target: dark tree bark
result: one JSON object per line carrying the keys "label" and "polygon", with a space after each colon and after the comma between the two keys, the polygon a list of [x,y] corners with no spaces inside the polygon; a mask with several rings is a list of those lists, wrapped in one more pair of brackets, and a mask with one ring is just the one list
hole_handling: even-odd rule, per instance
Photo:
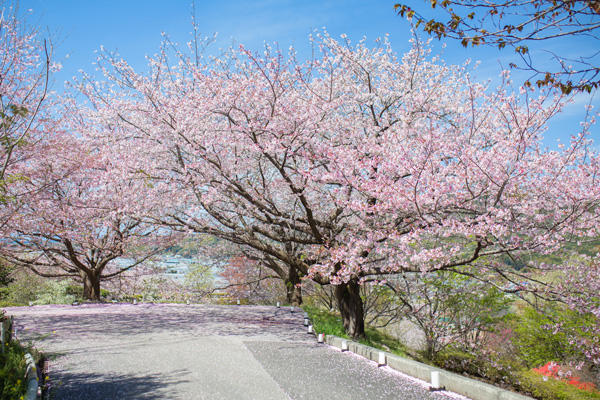
{"label": "dark tree bark", "polygon": [[82,277],[84,287],[83,292],[83,297],[88,300],[99,301],[100,299],[100,275],[93,272],[89,273],[82,271],[81,274],[81,279]]}
{"label": "dark tree bark", "polygon": [[334,292],[342,318],[344,329],[349,336],[355,339],[365,338],[364,323],[364,312],[363,303],[360,294],[360,287],[357,280],[354,279],[336,286]]}
{"label": "dark tree bark", "polygon": [[299,306],[303,303],[301,286],[300,285],[301,281],[297,271],[295,267],[290,267],[288,276],[285,280],[286,291],[286,295],[288,303],[295,306]]}

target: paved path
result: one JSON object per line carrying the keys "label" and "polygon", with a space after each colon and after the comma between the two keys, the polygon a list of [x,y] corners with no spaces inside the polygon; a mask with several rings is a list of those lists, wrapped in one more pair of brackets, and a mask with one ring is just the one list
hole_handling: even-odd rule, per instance
{"label": "paved path", "polygon": [[262,306],[156,305],[101,304],[77,306],[38,306],[5,309],[14,316],[20,339],[35,338],[35,344],[44,351],[54,353],[57,359],[51,363],[51,376],[56,400],[199,399],[251,399],[268,400],[291,399],[364,400],[401,399],[412,400],[449,398],[443,393],[429,393],[423,386],[361,358],[342,353],[326,345],[318,345],[314,337],[305,333],[302,314],[298,312],[291,314],[288,309]]}

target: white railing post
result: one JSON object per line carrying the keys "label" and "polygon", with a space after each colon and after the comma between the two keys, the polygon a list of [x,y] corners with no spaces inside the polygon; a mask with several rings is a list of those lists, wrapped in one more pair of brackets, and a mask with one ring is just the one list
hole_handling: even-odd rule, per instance
{"label": "white railing post", "polygon": [[348,344],[347,340],[342,340],[341,345],[341,350],[342,352],[347,351],[348,351]]}
{"label": "white railing post", "polygon": [[0,342],[1,352],[4,353],[5,341],[5,337],[4,320],[0,321]]}
{"label": "white railing post", "polygon": [[383,366],[386,365],[386,356],[385,352],[381,351],[380,351],[378,355],[378,364],[379,366]]}
{"label": "white railing post", "polygon": [[440,388],[440,383],[439,378],[440,376],[439,371],[431,371],[431,375],[430,373],[431,379],[431,389],[435,390],[439,390]]}

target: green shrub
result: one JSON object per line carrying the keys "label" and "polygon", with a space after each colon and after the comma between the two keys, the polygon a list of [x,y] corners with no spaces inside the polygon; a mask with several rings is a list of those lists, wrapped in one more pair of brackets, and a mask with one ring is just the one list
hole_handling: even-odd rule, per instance
{"label": "green shrub", "polygon": [[505,386],[514,386],[515,372],[521,369],[522,367],[517,360],[504,357],[499,354],[494,354],[492,357],[481,354],[474,354],[455,347],[450,347],[437,354],[432,363],[441,368],[461,374],[466,374],[471,376],[483,378],[495,384]]}
{"label": "green shrub", "polygon": [[[590,323],[587,317],[563,308],[556,304],[548,304],[542,313],[531,307],[526,307],[521,315],[514,319],[512,328],[515,334],[513,341],[518,353],[519,358],[524,362],[525,366],[529,369],[543,365],[550,361],[561,363],[570,361],[585,360],[579,349],[570,343],[564,331],[581,331],[581,327],[585,326]],[[549,327],[556,323],[561,323],[563,328],[554,334]]]}
{"label": "green shrub", "polygon": [[20,272],[14,276],[14,281],[9,284],[5,289],[3,300],[7,303],[19,305],[28,305],[29,302],[33,302],[37,299],[38,295],[46,289],[46,280],[43,278],[31,273]]}
{"label": "green shrub", "polygon": [[26,391],[27,385],[25,380],[26,366],[24,357],[28,350],[15,341],[14,341],[5,346],[5,352],[0,354],[0,400],[13,400],[22,398]]}
{"label": "green shrub", "polygon": [[76,299],[74,295],[67,294],[67,289],[69,285],[69,281],[60,281],[48,280],[45,284],[44,290],[37,294],[36,299],[32,302],[37,305],[48,304],[69,304],[73,303]]}
{"label": "green shrub", "polygon": [[83,300],[83,286],[74,284],[68,284],[65,290],[65,294],[74,296],[77,301],[79,301]]}
{"label": "green shrub", "polygon": [[81,298],[82,288],[79,292],[70,280],[58,280],[43,278],[32,273],[21,272],[15,275],[14,279],[9,285],[1,289],[0,302],[3,306],[13,306],[28,305],[30,302],[37,305],[46,304],[69,304],[76,300]]}
{"label": "green shrub", "polygon": [[478,359],[476,355],[453,348],[448,348],[436,354],[436,357],[432,360],[435,365],[447,370],[462,374],[465,373],[474,376],[483,376],[483,369],[481,365],[480,359]]}
{"label": "green shrub", "polygon": [[528,394],[537,399],[546,400],[596,400],[600,399],[600,393],[596,391],[592,392],[581,390],[562,381],[552,378],[545,377],[533,371],[527,370],[519,371],[517,385],[520,391]]}

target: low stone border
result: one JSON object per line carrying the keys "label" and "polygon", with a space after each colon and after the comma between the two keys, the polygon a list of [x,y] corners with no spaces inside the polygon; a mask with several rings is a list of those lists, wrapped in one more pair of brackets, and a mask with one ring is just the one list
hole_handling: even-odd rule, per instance
{"label": "low stone border", "polygon": [[25,356],[27,367],[25,378],[27,382],[27,389],[25,397],[25,400],[36,400],[38,397],[38,387],[39,385],[37,369],[35,362],[31,354],[27,353]]}
{"label": "low stone border", "polygon": [[331,335],[327,335],[325,340],[328,345],[341,349],[343,340],[347,341],[349,351],[376,362],[380,362],[379,354],[384,352],[387,365],[396,370],[424,381],[431,383],[431,372],[439,372],[439,385],[446,390],[466,396],[474,400],[534,400],[530,397],[496,387],[492,385],[472,379],[438,368],[393,354],[386,352],[349,340],[344,339]]}

